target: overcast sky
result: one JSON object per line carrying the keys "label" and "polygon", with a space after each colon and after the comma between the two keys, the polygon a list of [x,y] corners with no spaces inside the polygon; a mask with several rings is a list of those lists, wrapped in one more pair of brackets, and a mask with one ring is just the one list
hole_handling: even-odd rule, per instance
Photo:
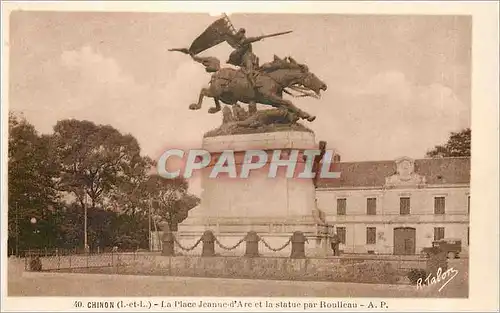
{"label": "overcast sky", "polygon": [[[467,17],[439,16],[285,15],[230,15],[235,28],[245,27],[250,36],[289,30],[293,33],[254,44],[254,49],[262,63],[272,59],[273,54],[292,57],[305,64],[329,86],[321,99],[294,99],[296,105],[318,117],[313,123],[303,122],[315,131],[317,140],[327,140],[329,147],[339,150],[343,161],[384,160],[405,156],[420,158],[434,145],[446,142],[449,132],[470,126],[471,52],[471,19]],[[103,124],[110,124],[125,133],[130,133],[137,138],[145,154],[155,158],[166,148],[178,145],[199,147],[203,133],[220,125],[221,114],[211,115],[206,112],[213,99],[206,99],[200,111],[189,111],[188,105],[196,101],[200,90],[210,79],[202,67],[183,54],[168,52],[169,47],[187,47],[216,17],[202,14],[122,13],[17,12],[11,15],[10,34],[10,110],[21,112],[40,132],[50,133],[57,120],[68,118],[86,119]],[[232,50],[224,44],[202,54],[216,56],[225,61]]]}

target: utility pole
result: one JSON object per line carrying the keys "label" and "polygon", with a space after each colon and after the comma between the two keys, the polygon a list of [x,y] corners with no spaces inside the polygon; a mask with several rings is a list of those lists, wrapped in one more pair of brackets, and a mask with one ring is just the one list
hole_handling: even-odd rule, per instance
{"label": "utility pole", "polygon": [[16,224],[16,257],[19,257],[19,221],[19,215],[18,204],[16,200],[15,204]]}
{"label": "utility pole", "polygon": [[148,211],[148,232],[149,248],[150,253],[152,250],[152,238],[151,233],[152,229],[151,220],[151,201],[148,201],[149,205],[148,206],[149,210]]}
{"label": "utility pole", "polygon": [[88,228],[87,222],[88,224],[87,217],[87,199],[87,195],[85,192],[85,197],[83,202],[84,204],[84,250],[86,254],[88,249],[87,226]]}
{"label": "utility pole", "polygon": [[85,204],[84,215],[84,220],[85,218],[84,225],[84,248],[87,253],[88,242],[87,235],[87,207]]}

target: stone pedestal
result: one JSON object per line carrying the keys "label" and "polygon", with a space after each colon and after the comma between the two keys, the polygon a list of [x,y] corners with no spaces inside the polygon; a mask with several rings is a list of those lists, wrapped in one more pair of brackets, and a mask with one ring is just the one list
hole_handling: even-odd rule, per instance
{"label": "stone pedestal", "polygon": [[[188,218],[179,225],[178,240],[186,247],[192,246],[206,230],[212,230],[220,242],[227,247],[234,245],[250,231],[254,231],[273,248],[278,248],[284,245],[295,231],[302,231],[307,237],[306,256],[325,255],[328,246],[325,236],[327,228],[316,216],[315,190],[312,179],[298,178],[297,175],[303,171],[305,163],[301,152],[306,149],[318,149],[313,132],[299,131],[278,131],[276,132],[208,137],[204,138],[202,148],[210,152],[212,157],[226,150],[234,151],[238,178],[232,178],[226,173],[219,174],[217,178],[210,178],[209,175],[213,168],[214,162],[201,172],[203,192],[201,196],[201,205],[190,211]],[[282,150],[280,160],[287,160],[291,150],[299,150],[294,178],[286,178],[286,167],[279,166],[276,177],[269,178],[269,168],[274,150]],[[248,178],[239,178],[244,155],[247,150],[256,150],[268,151],[267,163],[261,168],[251,170]],[[259,249],[260,255],[290,255],[291,245],[279,252],[273,252],[260,241]],[[223,255],[245,255],[245,242],[236,249],[229,252],[215,245],[216,253]],[[177,251],[185,254],[192,253],[201,255],[201,245],[191,252]]]}

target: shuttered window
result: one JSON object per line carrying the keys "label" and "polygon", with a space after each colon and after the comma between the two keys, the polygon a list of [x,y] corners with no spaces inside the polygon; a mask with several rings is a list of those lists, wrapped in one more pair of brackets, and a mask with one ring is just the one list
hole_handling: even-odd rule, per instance
{"label": "shuttered window", "polygon": [[434,230],[434,240],[439,240],[444,238],[445,236],[445,228],[443,227],[435,227]]}
{"label": "shuttered window", "polygon": [[376,215],[376,198],[367,198],[367,215]]}
{"label": "shuttered window", "polygon": [[344,227],[337,227],[337,234],[339,238],[340,242],[340,243],[345,244],[346,242],[346,228]]}
{"label": "shuttered window", "polygon": [[434,214],[445,214],[445,197],[435,197],[434,200]]}
{"label": "shuttered window", "polygon": [[347,207],[346,199],[344,198],[341,198],[337,199],[337,215],[346,215],[346,205]]}
{"label": "shuttered window", "polygon": [[374,227],[367,227],[366,230],[366,244],[375,244],[376,242],[376,228]]}
{"label": "shuttered window", "polygon": [[403,215],[409,215],[410,213],[410,198],[408,197],[401,197],[400,200],[400,214]]}

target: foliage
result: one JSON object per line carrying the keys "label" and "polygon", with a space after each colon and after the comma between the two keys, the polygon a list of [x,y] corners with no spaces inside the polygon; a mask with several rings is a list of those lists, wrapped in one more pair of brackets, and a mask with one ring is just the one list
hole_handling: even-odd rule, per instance
{"label": "foliage", "polygon": [[440,145],[436,146],[431,150],[427,152],[426,156],[434,158],[451,157],[471,157],[471,128],[467,128],[459,132],[452,132],[448,141],[444,145]]}
{"label": "foliage", "polygon": [[[48,247],[73,248],[83,246],[85,213],[86,211],[88,228],[87,237],[91,249],[117,246],[122,250],[148,248],[149,217],[152,213],[173,226],[187,217],[187,211],[198,204],[199,199],[187,193],[187,182],[183,180],[163,181],[149,174],[154,163],[149,157],[140,155],[140,146],[133,136],[121,133],[110,125],[97,125],[89,121],[63,120],[57,122],[52,135],[39,135],[31,124],[23,118],[10,113],[9,118],[9,224],[9,254],[14,251]],[[29,222],[32,218],[36,218],[35,223]]]}
{"label": "foliage", "polygon": [[415,269],[411,269],[408,273],[407,276],[410,281],[410,282],[412,285],[416,285],[419,280],[420,278],[421,280],[423,285],[425,279],[427,276],[426,270],[418,268],[413,268]]}
{"label": "foliage", "polygon": [[[60,166],[61,173],[59,185],[60,190],[72,193],[83,208],[87,207],[86,198],[90,199],[90,207],[94,208],[97,204],[104,204],[104,198],[121,183],[125,180],[131,168],[146,164],[140,155],[140,148],[135,138],[130,135],[122,135],[119,131],[108,125],[97,125],[89,121],[63,120],[57,123],[54,128],[53,141],[54,153]],[[140,168],[145,171],[145,167]]]}
{"label": "foliage", "polygon": [[168,225],[170,230],[177,231],[178,224],[188,217],[188,211],[195,207],[199,204],[199,198],[188,193],[188,185],[185,179],[182,178],[168,179],[156,175],[152,175],[147,182],[147,193],[145,196],[154,200],[152,201],[153,213],[157,221],[165,221]]}
{"label": "foliage", "polygon": [[351,264],[345,264],[339,263],[342,269],[335,273],[331,273],[330,278],[334,281],[356,282],[361,283],[396,284],[399,278],[396,270],[391,263],[382,261],[377,261],[355,260],[351,259],[346,262]]}
{"label": "foliage", "polygon": [[108,244],[107,246],[118,246],[122,250],[136,250],[137,248],[148,249],[149,245],[148,220],[148,215],[143,215],[117,214],[115,213],[110,226],[111,231],[112,244]]}
{"label": "foliage", "polygon": [[[132,216],[128,214],[106,210],[98,207],[89,209],[88,214],[88,241],[91,248],[95,252],[98,246],[101,251],[108,247],[118,246],[122,250],[134,250],[138,248],[148,249],[148,230],[147,217]],[[83,230],[83,215],[78,204],[74,203],[65,208],[62,214],[65,217],[59,226],[61,235],[66,240],[58,246],[64,248],[69,248],[81,246],[82,239],[84,235]]]}
{"label": "foliage", "polygon": [[[59,198],[55,187],[58,173],[57,165],[50,156],[49,140],[48,136],[40,136],[32,125],[23,118],[10,112],[9,119],[8,160],[8,198],[9,202],[8,219],[8,232],[10,243],[16,242],[21,247],[32,241],[36,234],[41,232],[47,238],[53,239],[54,235],[50,230],[55,222],[52,218],[52,213],[55,209]],[[37,220],[36,226],[29,221],[33,218]]]}
{"label": "foliage", "polygon": [[314,281],[343,282],[380,284],[396,284],[401,277],[389,262],[371,262],[357,263],[350,266],[337,264],[326,258],[313,258],[305,260],[299,260],[281,257],[245,258],[247,257],[224,257],[194,258],[190,256],[184,256],[176,255],[176,261],[169,264],[168,258],[160,257],[154,257],[138,258],[131,266],[120,269],[122,274],[183,276],[206,277],[221,277],[258,279]]}

